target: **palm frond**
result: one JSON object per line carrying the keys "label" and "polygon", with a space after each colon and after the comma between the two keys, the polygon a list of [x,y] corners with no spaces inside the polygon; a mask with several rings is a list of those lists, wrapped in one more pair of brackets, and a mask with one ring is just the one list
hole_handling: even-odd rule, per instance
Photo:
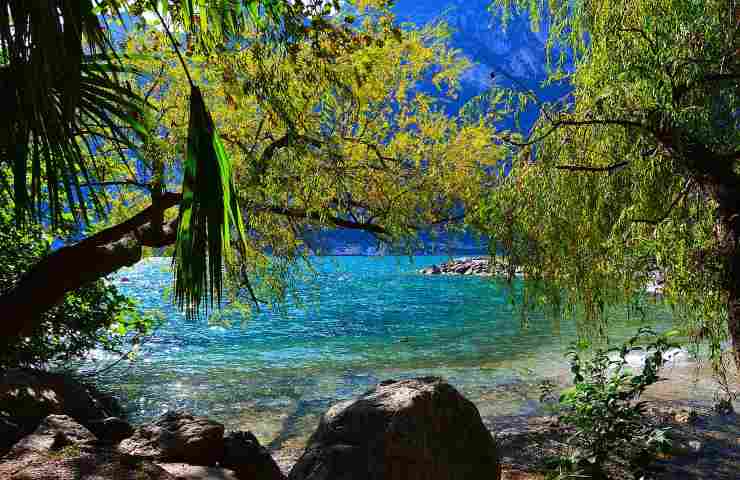
{"label": "palm frond", "polygon": [[28,108],[10,103],[8,95],[15,91],[20,98],[28,90],[36,87],[24,77],[13,75],[11,69],[0,69],[0,93],[4,103],[7,99],[14,111],[0,120],[0,155],[0,164],[7,163],[13,167],[13,195],[17,219],[24,220],[29,217],[37,221],[41,220],[42,194],[47,205],[48,219],[54,227],[60,225],[63,211],[68,210],[78,220],[89,222],[86,202],[92,203],[100,216],[105,214],[94,189],[82,195],[79,183],[80,176],[91,184],[90,159],[81,151],[80,144],[83,135],[93,136],[97,133],[111,133],[126,149],[135,149],[131,131],[142,137],[147,134],[141,119],[145,117],[145,104],[131,91],[122,85],[116,76],[125,70],[108,61],[84,57],[79,63],[79,74],[73,119],[67,121],[66,116],[68,87],[63,84],[54,84],[44,93],[46,103],[43,108]]}
{"label": "palm frond", "polygon": [[88,221],[86,202],[91,202],[100,215],[104,213],[94,191],[85,197],[81,191],[79,177],[90,179],[88,163],[79,146],[81,132],[111,132],[123,142],[129,142],[129,128],[140,134],[145,131],[136,118],[142,116],[143,105],[136,95],[122,85],[118,76],[124,72],[94,10],[94,2],[90,0],[65,1],[61,0],[0,0],[0,101],[3,106],[3,114],[0,118],[0,166],[11,166],[13,181],[13,200],[19,222],[29,217],[40,221],[43,202],[53,227],[58,225],[65,210]]}
{"label": "palm frond", "polygon": [[198,86],[191,86],[190,116],[182,195],[180,206],[178,232],[173,261],[175,269],[175,298],[180,307],[191,317],[200,315],[202,300],[208,300],[206,309],[213,308],[214,302],[220,303],[223,283],[224,260],[230,255],[231,227],[235,228],[241,245],[245,245],[245,231],[235,194],[231,168],[231,161],[223,146]]}

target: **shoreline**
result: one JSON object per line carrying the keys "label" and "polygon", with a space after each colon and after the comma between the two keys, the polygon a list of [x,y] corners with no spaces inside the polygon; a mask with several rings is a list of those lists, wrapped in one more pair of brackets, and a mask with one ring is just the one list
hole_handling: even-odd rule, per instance
{"label": "shoreline", "polygon": [[[518,267],[512,272],[508,270],[504,264],[497,261],[492,263],[492,257],[488,255],[475,255],[473,256],[462,256],[454,258],[442,263],[419,269],[418,273],[424,275],[494,277],[497,278],[507,278],[511,275],[516,278],[524,279],[526,274]],[[646,293],[655,296],[661,296],[663,292],[663,275],[658,271],[654,271],[649,274],[650,279],[644,289]]]}
{"label": "shoreline", "polygon": [[[675,352],[663,372],[665,380],[650,387],[642,399],[648,402],[647,420],[657,426],[668,428],[673,442],[670,453],[653,461],[657,474],[648,478],[663,480],[674,478],[730,480],[736,478],[728,473],[740,464],[740,421],[736,414],[723,414],[713,411],[710,397],[697,394],[703,389],[716,387],[707,376],[709,365],[692,361]],[[520,395],[527,396],[536,384],[515,383],[492,388],[483,392],[483,396],[466,394],[465,397],[473,402],[485,427],[499,442],[504,474],[501,480],[544,480],[543,472],[552,465],[545,461],[546,457],[567,454],[563,449],[564,441],[571,432],[558,423],[550,408],[553,404],[538,400],[537,409],[517,414],[506,414],[495,407],[497,399]],[[278,438],[260,440],[280,469],[287,474],[305,452],[309,439],[319,424],[318,417],[296,418],[294,424],[287,418],[283,420],[283,431]],[[257,416],[244,420],[237,428],[227,427],[227,431],[253,431],[257,424]],[[626,466],[618,461],[608,467],[621,475],[614,478],[630,479],[624,474]],[[567,371],[557,376],[557,390],[567,387]],[[213,418],[208,412],[192,409],[193,414]],[[142,428],[152,422],[138,422],[132,426]],[[322,415],[329,411],[329,405],[321,409]],[[734,409],[740,409],[740,404],[735,400]],[[330,406],[344,403],[336,400]],[[271,413],[262,412],[263,418]]]}

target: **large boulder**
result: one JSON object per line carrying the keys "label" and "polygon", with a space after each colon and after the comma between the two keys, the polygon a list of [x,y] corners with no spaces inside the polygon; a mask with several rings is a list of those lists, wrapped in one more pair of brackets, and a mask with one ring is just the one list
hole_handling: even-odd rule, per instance
{"label": "large boulder", "polygon": [[163,462],[174,463],[180,462],[195,465],[212,466],[222,461],[224,452],[224,444],[223,440],[224,426],[218,423],[203,417],[198,417],[183,411],[166,413],[155,422],[136,429],[132,436],[122,441],[118,446],[118,451],[122,453],[133,457]]}
{"label": "large boulder", "polygon": [[224,439],[224,455],[221,466],[234,471],[239,479],[244,480],[281,480],[285,478],[279,467],[266,448],[261,445],[256,437],[250,432],[231,432]]}
{"label": "large boulder", "polygon": [[[91,386],[83,383],[69,375],[26,369],[12,369],[0,374],[0,424],[4,425],[0,430],[8,434],[0,442],[0,456],[4,453],[3,447],[13,444],[22,437],[34,431],[42,420],[50,415],[67,415],[88,428],[93,421],[117,415],[120,409],[113,398],[103,394]],[[7,429],[8,423],[18,428]]]}
{"label": "large boulder", "polygon": [[482,421],[477,408],[450,385],[435,376],[410,380],[384,382],[357,399],[343,402],[333,406],[323,415],[317,430],[311,437],[306,451],[291,471],[289,480],[500,480],[501,473],[496,443]]}

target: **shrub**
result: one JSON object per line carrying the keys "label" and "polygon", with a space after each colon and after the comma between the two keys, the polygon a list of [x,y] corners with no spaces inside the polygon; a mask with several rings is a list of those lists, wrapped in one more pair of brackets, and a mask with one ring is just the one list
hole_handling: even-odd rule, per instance
{"label": "shrub", "polygon": [[[574,385],[560,396],[559,402],[562,409],[560,422],[573,428],[574,432],[567,442],[573,455],[561,461],[561,468],[571,473],[578,472],[594,478],[607,478],[604,468],[606,463],[616,455],[629,461],[632,471],[638,473],[657,452],[667,446],[664,430],[648,424],[645,417],[646,402],[638,401],[647,388],[659,380],[658,372],[664,364],[664,353],[675,346],[669,340],[668,336],[659,336],[648,329],[642,329],[620,347],[606,350],[598,349],[591,355],[586,352],[587,345],[577,345],[568,353]],[[632,372],[627,361],[628,354],[642,350],[645,354],[644,365],[640,373]]]}
{"label": "shrub", "polygon": [[[111,352],[121,352],[132,338],[130,331],[144,333],[151,327],[151,322],[137,313],[132,302],[120,294],[115,287],[101,280],[93,282],[67,295],[61,303],[44,314],[43,322],[26,337],[17,342],[0,338],[0,369],[16,367],[44,367],[65,362],[83,355],[92,348],[99,346]],[[0,210],[0,295],[14,287],[20,276],[36,262],[51,251],[51,247],[41,228],[33,226],[17,226],[7,211]]]}

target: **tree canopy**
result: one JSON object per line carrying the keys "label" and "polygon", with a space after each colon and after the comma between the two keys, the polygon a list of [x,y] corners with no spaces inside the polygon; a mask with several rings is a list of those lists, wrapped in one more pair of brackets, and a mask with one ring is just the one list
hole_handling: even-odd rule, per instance
{"label": "tree canopy", "polygon": [[[492,127],[478,119],[466,121],[448,117],[440,107],[439,97],[456,96],[461,74],[468,68],[468,61],[448,46],[449,32],[443,24],[401,32],[389,11],[375,8],[338,19],[344,23],[353,22],[350,47],[327,38],[321,45],[296,44],[287,55],[265,52],[261,44],[245,37],[230,55],[193,55],[190,60],[191,76],[203,85],[202,92],[233,165],[235,185],[247,232],[245,249],[230,263],[231,282],[256,299],[266,300],[284,295],[286,273],[296,262],[320,251],[310,243],[310,232],[334,228],[359,229],[401,249],[412,246],[419,231],[462,221],[465,206],[481,196],[486,175],[485,167],[503,159],[504,149],[494,144]],[[180,180],[181,153],[188,138],[186,114],[180,107],[188,98],[189,84],[172,53],[142,57],[136,68],[157,73],[137,88],[154,106],[157,126],[167,125],[142,146],[144,169],[120,169],[106,179],[108,184],[123,190],[130,203],[148,203],[157,181],[164,181],[164,190],[174,189]],[[151,30],[130,35],[127,45],[129,54],[153,52],[165,41],[163,31]],[[424,93],[418,86],[430,79],[436,92]]]}
{"label": "tree canopy", "polygon": [[687,333],[710,340],[716,351],[729,332],[740,364],[740,326],[738,322],[738,237],[740,135],[738,125],[740,70],[738,28],[740,19],[736,2],[696,0],[656,0],[495,2],[494,14],[528,13],[535,28],[543,25],[547,30],[551,82],[568,82],[573,91],[559,102],[540,102],[531,91],[514,92],[520,105],[537,105],[541,116],[527,136],[502,135],[500,140],[518,148],[510,171],[479,209],[479,224],[531,279],[532,296],[556,305],[584,305],[591,319],[600,319],[605,305],[626,301],[656,274],[664,278],[663,294],[687,320]]}
{"label": "tree canopy", "polygon": [[[5,185],[20,218],[29,210],[33,221],[77,225],[92,204],[97,208],[85,236],[40,260],[0,301],[15,321],[2,324],[8,336],[16,335],[66,293],[140,259],[143,249],[174,246],[176,300],[194,315],[204,304],[219,303],[224,270],[237,292],[257,302],[285,293],[285,273],[312,251],[306,232],[326,228],[360,229],[376,235],[381,242],[403,243],[423,228],[462,220],[464,206],[481,193],[487,165],[503,159],[503,150],[493,142],[492,127],[477,116],[457,120],[444,115],[436,96],[454,96],[467,61],[447,45],[448,32],[442,24],[421,29],[400,29],[383,1],[359,1],[339,15],[338,5],[317,2],[98,2],[89,28],[102,29],[101,22],[117,18],[128,27],[124,46],[101,42],[99,57],[114,91],[92,90],[102,98],[85,100],[101,111],[102,122],[86,125],[83,109],[73,106],[64,140],[76,157],[70,162],[58,158],[55,139],[42,140],[52,147],[40,152],[54,161],[39,162],[33,145],[16,156],[4,155],[2,170],[11,180]],[[47,60],[33,55],[3,67],[18,92],[30,83],[19,65]],[[6,10],[8,24],[23,19],[35,25],[37,13],[13,7]],[[83,59],[94,50],[87,33],[74,35]],[[85,262],[86,268],[50,283],[51,274]],[[56,25],[67,25],[67,9],[53,9]],[[434,95],[418,90],[421,82],[431,82],[439,92]],[[19,111],[13,125],[34,124]],[[131,100],[113,110],[118,95]],[[120,29],[111,24],[107,30],[115,36]],[[75,92],[59,92],[59,98]]]}

